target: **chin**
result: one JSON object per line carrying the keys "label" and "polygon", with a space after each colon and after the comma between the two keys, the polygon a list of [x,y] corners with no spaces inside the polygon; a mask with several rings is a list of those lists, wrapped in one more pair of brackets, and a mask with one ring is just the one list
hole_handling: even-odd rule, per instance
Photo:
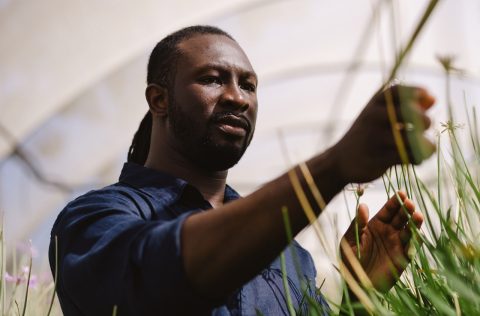
{"label": "chin", "polygon": [[222,171],[227,170],[236,165],[243,155],[246,149],[246,148],[233,147],[229,146],[216,146],[212,147],[208,146],[208,150],[204,150],[193,158],[195,163],[201,167],[207,170],[212,171]]}

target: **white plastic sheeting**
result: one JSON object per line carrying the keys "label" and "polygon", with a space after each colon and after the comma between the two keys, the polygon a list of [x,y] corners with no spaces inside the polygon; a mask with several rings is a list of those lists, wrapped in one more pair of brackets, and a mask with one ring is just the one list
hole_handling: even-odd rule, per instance
{"label": "white plastic sheeting", "polygon": [[[259,76],[259,114],[255,138],[242,161],[231,171],[229,183],[245,194],[282,172],[291,164],[321,151],[338,139],[387,75],[397,52],[410,35],[427,4],[426,0],[369,1],[271,0],[144,1],[108,0],[100,1],[58,0],[16,1],[0,0],[0,209],[4,215],[5,232],[10,243],[30,239],[44,253],[53,219],[67,201],[88,190],[116,181],[133,134],[147,109],[144,96],[147,56],[158,40],[177,28],[193,24],[213,24],[231,33],[244,48]],[[463,109],[465,95],[469,106],[479,104],[480,48],[480,2],[472,0],[442,0],[425,26],[398,77],[408,83],[417,83],[429,88],[439,101],[432,113],[436,126],[445,118],[444,75],[436,56],[455,56],[455,66],[464,71],[453,78],[453,101]],[[335,249],[335,240],[346,225],[345,203],[341,197],[333,201],[322,221],[326,234],[332,235],[330,246]],[[308,233],[299,237],[313,252],[318,265],[320,282],[327,275],[327,288],[333,284],[331,259],[322,255],[317,242]],[[385,201],[383,185],[376,185],[365,195],[373,210]],[[353,65],[358,66],[354,72],[346,72]],[[428,175],[429,163],[423,167]],[[337,215],[338,223],[330,222]]]}

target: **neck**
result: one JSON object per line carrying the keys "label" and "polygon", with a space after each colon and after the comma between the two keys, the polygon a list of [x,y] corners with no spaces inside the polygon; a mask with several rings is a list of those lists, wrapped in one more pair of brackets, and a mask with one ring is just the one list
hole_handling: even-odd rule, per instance
{"label": "neck", "polygon": [[150,151],[144,166],[150,168],[167,173],[184,180],[198,189],[203,196],[214,208],[223,204],[225,187],[226,183],[226,178],[228,174],[228,170],[220,171],[207,171],[195,165],[177,151],[173,150],[168,146],[161,146],[161,149],[151,143]]}

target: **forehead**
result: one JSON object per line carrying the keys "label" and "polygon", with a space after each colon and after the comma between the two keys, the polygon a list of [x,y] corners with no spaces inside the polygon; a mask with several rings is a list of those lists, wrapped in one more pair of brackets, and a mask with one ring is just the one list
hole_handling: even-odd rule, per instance
{"label": "forehead", "polygon": [[178,60],[177,69],[184,67],[188,69],[200,68],[205,65],[212,64],[212,63],[234,68],[245,72],[249,72],[255,75],[253,68],[247,56],[238,44],[234,41],[227,37],[222,35],[203,34],[201,35],[197,35],[181,42],[178,46],[181,52],[180,56]]}

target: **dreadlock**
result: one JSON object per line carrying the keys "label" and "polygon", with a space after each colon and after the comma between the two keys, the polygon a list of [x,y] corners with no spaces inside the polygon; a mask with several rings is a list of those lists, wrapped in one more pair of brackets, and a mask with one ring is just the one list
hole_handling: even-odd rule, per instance
{"label": "dreadlock", "polygon": [[[176,62],[181,53],[178,47],[179,43],[196,35],[210,34],[217,35],[222,35],[234,40],[230,35],[217,27],[200,25],[196,25],[181,29],[169,35],[157,43],[150,56],[147,69],[147,84],[154,83],[170,89],[174,76]],[[149,151],[152,126],[152,115],[149,110],[142,120],[129,148],[127,161],[136,163],[141,165],[145,164]]]}

